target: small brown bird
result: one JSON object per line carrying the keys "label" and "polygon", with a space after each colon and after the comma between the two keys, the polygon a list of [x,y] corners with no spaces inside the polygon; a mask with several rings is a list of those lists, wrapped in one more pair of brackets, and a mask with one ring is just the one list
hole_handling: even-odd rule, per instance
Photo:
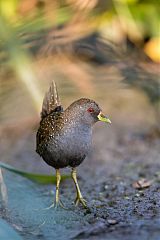
{"label": "small brown bird", "polygon": [[59,169],[64,168],[68,166],[72,168],[71,175],[75,184],[77,195],[75,200],[75,204],[81,203],[85,207],[87,207],[86,202],[83,197],[80,190],[77,180],[76,167],[80,165],[85,158],[91,147],[92,127],[97,121],[103,121],[101,122],[112,123],[107,117],[102,114],[101,110],[96,102],[92,100],[86,98],[82,98],[74,102],[64,111],[61,104],[59,99],[55,82],[52,82],[49,90],[46,94],[44,98],[42,108],[40,125],[37,134],[36,138],[37,142],[36,152],[41,156],[46,163],[56,169],[56,196],[55,203],[50,206],[56,206],[56,208],[59,204],[62,208],[63,206],[59,196],[59,188],[61,177]]}

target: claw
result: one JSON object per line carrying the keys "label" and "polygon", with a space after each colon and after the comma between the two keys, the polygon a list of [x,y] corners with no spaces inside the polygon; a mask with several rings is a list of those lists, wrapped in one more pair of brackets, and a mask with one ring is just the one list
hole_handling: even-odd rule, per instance
{"label": "claw", "polygon": [[50,206],[44,209],[44,210],[48,210],[52,208],[57,209],[60,207],[66,210],[68,209],[65,207],[60,199],[59,192],[59,188],[61,177],[59,169],[56,169],[56,181],[57,179],[56,184],[56,191],[55,202]]}
{"label": "claw", "polygon": [[72,177],[76,187],[77,195],[76,200],[75,198],[75,203],[76,207],[80,202],[83,206],[83,207],[88,208],[86,203],[88,202],[83,198],[78,184],[76,170],[77,169],[73,168],[71,174]]}
{"label": "claw", "polygon": [[75,200],[75,204],[77,207],[80,202],[85,208],[87,208],[87,201],[83,198],[81,196],[81,198],[77,196]]}
{"label": "claw", "polygon": [[68,208],[66,208],[61,200],[59,200],[59,201],[52,204],[50,204],[52,205],[48,207],[43,210],[48,210],[52,208],[54,208],[56,210],[60,207],[66,210],[68,210]]}
{"label": "claw", "polygon": [[41,209],[35,209],[35,211],[40,211],[38,210],[45,211],[50,210],[52,208],[56,210],[59,208],[62,208],[66,210],[70,210],[67,208],[66,208],[61,200],[60,200],[57,202],[53,203],[48,207]]}

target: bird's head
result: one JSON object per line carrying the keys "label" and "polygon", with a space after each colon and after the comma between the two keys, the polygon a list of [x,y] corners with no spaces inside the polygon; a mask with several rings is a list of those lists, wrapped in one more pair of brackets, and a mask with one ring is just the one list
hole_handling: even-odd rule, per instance
{"label": "bird's head", "polygon": [[72,103],[67,110],[68,111],[71,113],[70,115],[75,118],[75,121],[79,122],[79,121],[84,123],[82,124],[92,125],[97,122],[100,121],[108,123],[112,123],[111,122],[108,117],[105,116],[102,112],[99,106],[95,101],[86,98],[82,98]]}

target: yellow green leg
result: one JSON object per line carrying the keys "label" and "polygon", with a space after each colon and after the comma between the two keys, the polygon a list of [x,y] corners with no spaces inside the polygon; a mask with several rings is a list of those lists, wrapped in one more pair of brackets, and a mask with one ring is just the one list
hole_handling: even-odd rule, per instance
{"label": "yellow green leg", "polygon": [[77,195],[75,200],[75,204],[76,206],[80,203],[86,208],[87,208],[86,201],[83,197],[80,190],[77,179],[77,173],[75,168],[72,168],[72,170],[71,175],[76,187]]}
{"label": "yellow green leg", "polygon": [[55,203],[56,207],[59,203],[60,198],[59,197],[59,187],[61,179],[61,177],[59,169],[56,169],[56,192]]}
{"label": "yellow green leg", "polygon": [[56,208],[59,206],[65,209],[66,209],[60,199],[59,193],[59,189],[61,178],[60,170],[58,169],[56,169],[56,194],[55,201],[50,207],[46,208],[49,209],[53,207]]}

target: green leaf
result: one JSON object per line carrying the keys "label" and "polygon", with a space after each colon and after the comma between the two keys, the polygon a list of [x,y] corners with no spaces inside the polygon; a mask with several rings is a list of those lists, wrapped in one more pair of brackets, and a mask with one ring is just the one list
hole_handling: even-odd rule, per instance
{"label": "green leaf", "polygon": [[[38,183],[43,184],[56,183],[56,177],[51,175],[37,174],[32,173],[19,170],[5,163],[1,162],[0,163],[0,167],[12,172],[18,174],[31,180]],[[65,175],[62,176],[62,180],[63,180],[70,177],[71,176]]]}

